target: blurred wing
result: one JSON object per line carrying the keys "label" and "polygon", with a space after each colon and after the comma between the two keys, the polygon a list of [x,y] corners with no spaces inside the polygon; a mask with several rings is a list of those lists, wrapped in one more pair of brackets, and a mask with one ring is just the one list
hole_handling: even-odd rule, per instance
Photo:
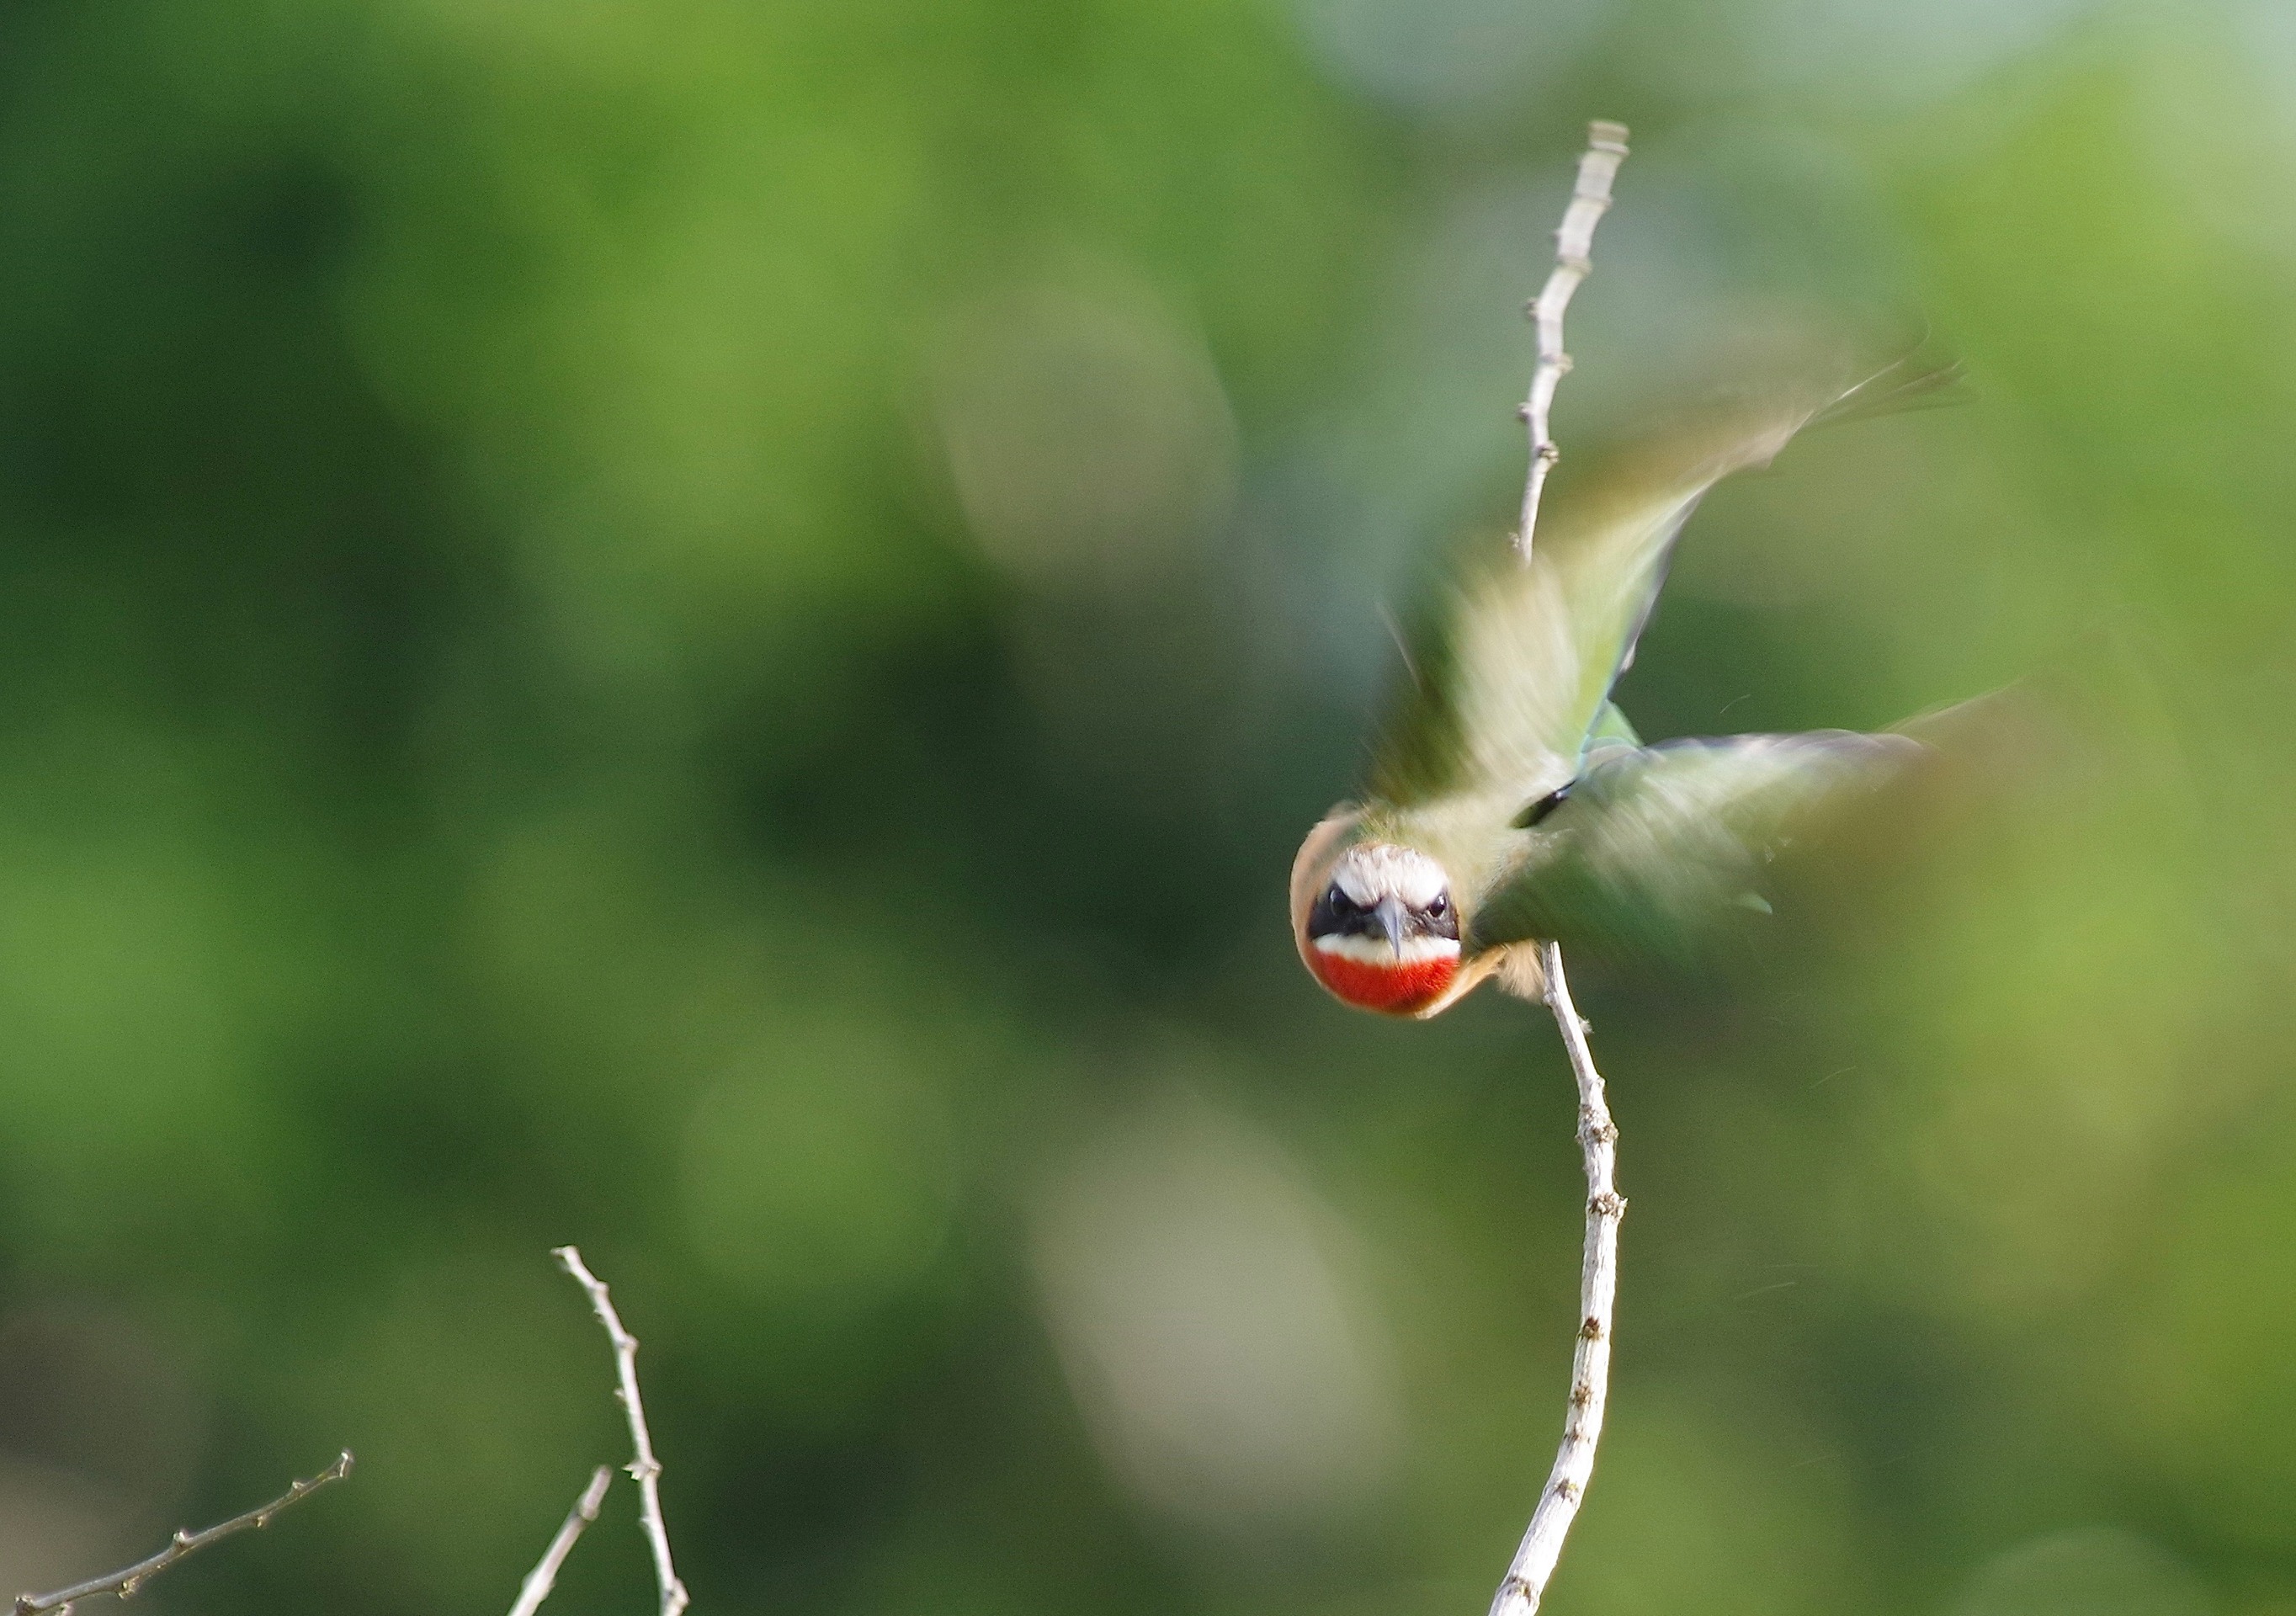
{"label": "blurred wing", "polygon": [[1410,660],[1409,681],[1381,737],[1371,785],[1378,798],[1406,807],[1458,792],[1499,792],[1526,802],[1567,783],[1578,774],[1592,732],[1654,605],[1677,537],[1707,489],[1734,471],[1767,463],[1833,396],[1826,394],[1715,413],[1694,425],[1617,457],[1585,480],[1559,483],[1527,568],[1506,548],[1452,588],[1440,622],[1423,636]]}
{"label": "blurred wing", "polygon": [[1586,749],[1589,758],[1600,748],[1613,743],[1639,748],[1642,744],[1641,738],[1623,712],[1614,702],[1606,700],[1599,710],[1587,735]]}
{"label": "blurred wing", "polygon": [[1543,850],[1488,898],[1472,923],[1477,947],[1534,938],[1594,941],[1660,954],[1680,953],[1703,926],[1734,905],[1767,909],[1754,888],[1761,867],[1802,816],[1831,795],[1877,781],[1924,749],[1905,735],[1826,732],[1672,742],[1644,749],[1605,748],[1540,829],[1552,833]]}

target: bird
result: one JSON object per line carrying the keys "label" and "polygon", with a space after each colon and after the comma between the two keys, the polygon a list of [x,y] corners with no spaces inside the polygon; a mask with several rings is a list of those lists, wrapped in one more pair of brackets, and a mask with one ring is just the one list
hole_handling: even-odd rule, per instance
{"label": "bird", "polygon": [[1339,803],[1308,833],[1292,866],[1289,901],[1296,947],[1313,979],[1345,1005],[1393,1017],[1427,1019],[1446,1011],[1487,980],[1524,998],[1544,992],[1539,944],[1594,942],[1616,949],[1677,954],[1734,907],[1768,910],[1756,885],[1762,867],[1799,823],[1819,808],[1886,780],[1925,751],[1906,733],[1753,734],[1643,742],[1614,700],[1652,616],[1682,530],[1709,490],[1733,472],[1766,465],[1806,427],[1931,402],[1952,390],[1959,367],[1909,356],[1849,385],[1783,384],[1714,401],[1630,446],[1559,496],[1526,558],[1512,543],[1468,558],[1406,662],[1361,800]]}

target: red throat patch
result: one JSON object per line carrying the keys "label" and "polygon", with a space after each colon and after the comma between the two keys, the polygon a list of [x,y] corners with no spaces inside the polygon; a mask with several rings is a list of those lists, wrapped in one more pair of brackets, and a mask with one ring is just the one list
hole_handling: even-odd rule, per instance
{"label": "red throat patch", "polygon": [[1337,997],[1356,1007],[1394,1015],[1413,1015],[1438,999],[1455,980],[1461,963],[1456,954],[1417,961],[1367,963],[1312,947],[1307,951],[1312,971],[1324,986]]}

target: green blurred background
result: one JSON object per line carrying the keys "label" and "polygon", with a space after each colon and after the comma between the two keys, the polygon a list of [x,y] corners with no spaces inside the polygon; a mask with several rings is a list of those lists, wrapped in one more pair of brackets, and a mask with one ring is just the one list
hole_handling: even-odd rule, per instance
{"label": "green blurred background", "polygon": [[[1587,117],[1626,119],[1636,142],[1578,308],[1557,429],[1568,452],[1646,414],[1743,334],[1808,318],[1926,316],[1970,365],[1971,405],[1819,434],[1705,512],[1624,699],[1646,734],[1880,722],[2025,677],[2054,717],[1986,763],[1992,786],[1898,820],[1791,893],[1759,948],[1701,979],[1587,963],[1579,980],[1623,1130],[1626,1260],[1611,1430],[1553,1612],[2164,1616],[2296,1612],[2296,10],[2134,0],[8,0],[0,20],[0,1571],[6,1592],[103,1570],[357,1448],[355,1481],[154,1587],[161,1610],[502,1611],[593,1464],[625,1455],[603,1341],[547,1248],[578,1241],[638,1331],[681,1566],[706,1613],[1480,1612],[1544,1476],[1562,1415],[1581,1202],[1567,1070],[1539,1013],[1490,997],[1424,1028],[1349,1015],[1292,957],[1282,889],[1297,836],[1352,783],[1391,650],[1383,616],[1453,534],[1502,524],[1520,480],[1523,324]],[[626,1488],[549,1607],[568,1615],[651,1608]]]}

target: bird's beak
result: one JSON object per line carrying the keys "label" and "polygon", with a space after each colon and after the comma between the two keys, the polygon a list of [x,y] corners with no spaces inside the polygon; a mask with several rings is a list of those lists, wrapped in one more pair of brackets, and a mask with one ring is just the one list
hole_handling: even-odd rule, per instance
{"label": "bird's beak", "polygon": [[1375,906],[1374,914],[1389,939],[1396,957],[1399,962],[1405,933],[1405,915],[1400,900],[1393,897],[1383,898]]}

